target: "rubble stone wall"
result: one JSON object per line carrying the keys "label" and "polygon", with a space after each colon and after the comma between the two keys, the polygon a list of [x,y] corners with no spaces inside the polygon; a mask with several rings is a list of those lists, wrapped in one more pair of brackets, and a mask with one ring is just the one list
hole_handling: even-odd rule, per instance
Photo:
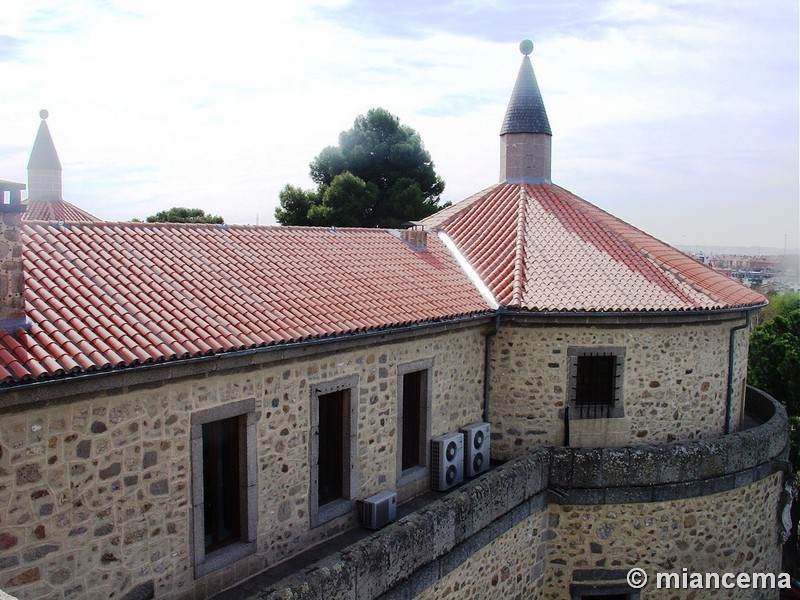
{"label": "rubble stone wall", "polygon": [[[505,460],[541,445],[563,445],[565,441],[564,409],[568,402],[569,380],[568,352],[570,347],[592,348],[615,347],[625,350],[621,403],[624,416],[614,418],[580,419],[572,415],[569,424],[569,445],[595,447],[638,445],[715,437],[724,433],[729,363],[730,330],[745,320],[734,321],[628,326],[546,326],[516,322],[504,323],[493,340],[490,379],[493,456]],[[748,330],[735,332],[733,392],[731,423],[734,431],[738,429],[741,420],[748,346]]]}
{"label": "rubble stone wall", "polygon": [[[538,598],[569,599],[572,586],[624,586],[626,573],[634,565],[644,569],[652,580],[657,572],[691,572],[778,573],[781,567],[780,518],[787,452],[786,412],[772,400],[752,389],[748,393],[748,413],[762,421],[760,426],[717,439],[611,449],[538,448],[470,481],[421,510],[287,578],[266,585],[252,598],[262,600],[299,600],[327,598],[433,599]],[[640,598],[705,598],[691,589],[673,593],[645,588]],[[761,590],[735,597],[774,598],[776,592]],[[729,597],[729,590],[723,590],[707,593],[708,597]],[[590,453],[596,468],[588,469]]]}
{"label": "rubble stone wall", "polygon": [[[0,420],[0,588],[20,598],[205,598],[356,524],[355,511],[311,529],[309,516],[311,403],[311,387],[339,378],[355,376],[358,383],[351,396],[357,404],[357,452],[354,458],[354,500],[395,487],[397,476],[396,441],[398,366],[432,358],[431,435],[439,435],[482,418],[484,328],[472,325],[361,347],[340,347],[335,351],[228,372],[216,371],[178,379],[4,412]],[[257,508],[257,552],[200,578],[194,579],[192,545],[192,507],[191,416],[198,411],[250,399],[255,401]],[[419,487],[427,489],[427,474]]]}

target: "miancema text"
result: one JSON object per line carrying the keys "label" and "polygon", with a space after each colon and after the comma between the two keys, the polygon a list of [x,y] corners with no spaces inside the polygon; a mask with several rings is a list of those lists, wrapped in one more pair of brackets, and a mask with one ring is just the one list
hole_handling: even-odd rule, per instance
{"label": "miancema text", "polygon": [[656,587],[660,589],[791,589],[791,576],[787,573],[706,573],[690,572],[685,567],[681,573],[656,573]]}

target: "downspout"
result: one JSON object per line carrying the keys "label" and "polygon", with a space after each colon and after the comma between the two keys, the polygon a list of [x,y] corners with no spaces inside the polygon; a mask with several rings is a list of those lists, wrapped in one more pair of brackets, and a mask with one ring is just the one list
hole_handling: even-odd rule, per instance
{"label": "downspout", "polygon": [[485,353],[484,376],[484,392],[483,415],[483,421],[489,423],[490,394],[490,382],[491,360],[491,354],[493,343],[493,339],[499,331],[501,317],[498,313],[494,318],[493,323],[493,327],[485,336]]}
{"label": "downspout", "polygon": [[749,328],[751,323],[751,311],[746,311],[746,320],[744,324],[733,327],[730,331],[729,344],[729,359],[727,385],[727,394],[725,412],[725,434],[731,434],[731,418],[733,398],[733,377],[735,357],[734,353],[735,343],[735,332]]}

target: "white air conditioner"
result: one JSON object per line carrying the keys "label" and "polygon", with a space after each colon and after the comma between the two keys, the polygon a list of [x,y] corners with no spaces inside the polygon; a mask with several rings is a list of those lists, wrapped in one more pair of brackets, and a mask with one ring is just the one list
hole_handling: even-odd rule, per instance
{"label": "white air conditioner", "polygon": [[483,472],[488,470],[490,459],[490,424],[485,422],[476,422],[463,427],[459,430],[465,435],[465,473],[467,477],[473,477]]}
{"label": "white air conditioner", "polygon": [[464,435],[458,431],[431,438],[431,486],[433,490],[444,491],[462,482],[464,475],[463,469],[464,465]]}
{"label": "white air conditioner", "polygon": [[363,526],[370,529],[378,529],[391,522],[396,519],[396,493],[388,491],[383,491],[367,498],[360,504],[361,520]]}

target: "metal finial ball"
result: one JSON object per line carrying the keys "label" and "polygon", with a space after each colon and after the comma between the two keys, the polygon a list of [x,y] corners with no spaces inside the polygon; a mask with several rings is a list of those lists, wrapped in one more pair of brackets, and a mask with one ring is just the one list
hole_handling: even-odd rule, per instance
{"label": "metal finial ball", "polygon": [[42,109],[41,111],[40,109],[39,115],[41,119],[47,119],[49,115],[49,113],[46,109]]}
{"label": "metal finial ball", "polygon": [[520,42],[519,48],[521,53],[526,56],[531,54],[533,50],[533,42],[527,39]]}

